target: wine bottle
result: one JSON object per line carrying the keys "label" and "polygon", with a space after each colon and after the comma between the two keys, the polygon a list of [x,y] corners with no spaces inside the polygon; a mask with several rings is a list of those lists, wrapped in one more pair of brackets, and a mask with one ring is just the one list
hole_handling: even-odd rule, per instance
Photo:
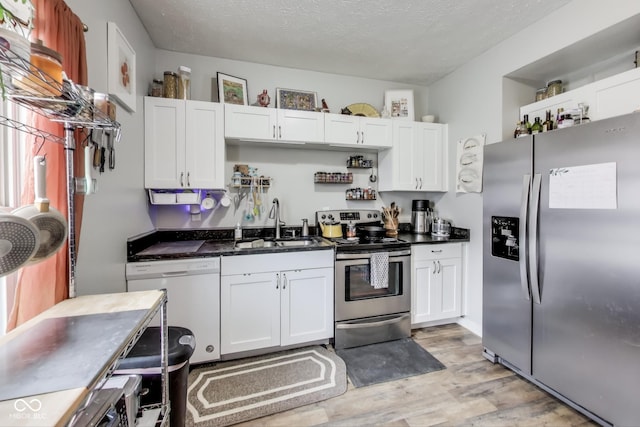
{"label": "wine bottle", "polygon": [[537,134],[542,132],[542,124],[540,120],[540,117],[536,117],[531,127],[531,134]]}
{"label": "wine bottle", "polygon": [[527,131],[527,133],[531,134],[531,129],[532,125],[529,121],[529,117],[528,114],[525,114],[523,120],[523,122]]}
{"label": "wine bottle", "polygon": [[551,110],[547,110],[546,113],[546,117],[544,122],[543,123],[542,128],[543,126],[542,132],[544,132],[549,131],[554,129],[554,123],[552,119],[551,118]]}

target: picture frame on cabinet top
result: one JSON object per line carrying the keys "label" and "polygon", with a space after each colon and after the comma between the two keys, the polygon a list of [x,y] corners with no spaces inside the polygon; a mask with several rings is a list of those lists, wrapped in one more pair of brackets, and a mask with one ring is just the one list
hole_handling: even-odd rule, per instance
{"label": "picture frame on cabinet top", "polygon": [[397,119],[413,121],[415,120],[414,100],[413,90],[387,90],[385,93],[385,107],[389,110],[391,119]]}
{"label": "picture frame on cabinet top", "polygon": [[124,108],[130,112],[136,112],[136,53],[127,40],[124,35],[114,22],[108,22],[108,37],[107,41],[108,45],[107,58],[108,86],[108,91]]}
{"label": "picture frame on cabinet top", "polygon": [[276,88],[276,108],[309,111],[315,111],[317,107],[317,93],[312,91],[294,90],[290,89]]}
{"label": "picture frame on cabinet top", "polygon": [[217,81],[219,102],[223,103],[239,105],[248,105],[247,84],[247,80],[219,72],[217,72]]}

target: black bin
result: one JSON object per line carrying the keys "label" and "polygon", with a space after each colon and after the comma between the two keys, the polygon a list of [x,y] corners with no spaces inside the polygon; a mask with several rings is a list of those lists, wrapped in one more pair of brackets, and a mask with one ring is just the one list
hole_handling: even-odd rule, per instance
{"label": "black bin", "polygon": [[[195,338],[190,330],[182,327],[170,326],[168,330],[168,374],[169,398],[171,407],[170,416],[170,426],[175,427],[181,427],[185,425],[187,391],[187,384],[189,369],[189,360],[195,348]],[[141,396],[140,401],[141,406],[159,403],[162,401],[162,387],[160,337],[161,329],[157,327],[149,327],[144,332],[125,359],[121,360],[115,374],[137,374],[142,376],[142,388],[150,391],[145,395]]]}

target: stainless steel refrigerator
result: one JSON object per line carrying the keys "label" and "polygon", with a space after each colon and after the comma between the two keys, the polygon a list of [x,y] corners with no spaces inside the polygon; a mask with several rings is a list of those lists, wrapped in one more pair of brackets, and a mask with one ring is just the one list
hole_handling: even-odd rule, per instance
{"label": "stainless steel refrigerator", "polygon": [[483,343],[485,357],[506,366],[555,395],[601,424],[640,426],[640,112],[488,145],[484,152],[483,209]]}

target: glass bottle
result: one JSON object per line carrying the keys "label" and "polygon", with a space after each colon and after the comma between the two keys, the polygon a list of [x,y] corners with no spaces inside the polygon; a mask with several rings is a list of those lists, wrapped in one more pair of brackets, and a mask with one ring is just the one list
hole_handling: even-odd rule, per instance
{"label": "glass bottle", "polygon": [[556,129],[561,127],[562,122],[564,115],[564,110],[563,108],[559,108],[557,109],[556,124]]}
{"label": "glass bottle", "polygon": [[540,120],[540,117],[536,117],[531,127],[531,134],[537,134],[542,132],[542,124]]}
{"label": "glass bottle", "polygon": [[529,121],[529,117],[527,113],[526,115],[525,113],[523,121],[525,125],[525,127],[527,131],[527,133],[531,134],[531,129],[532,125]]}
{"label": "glass bottle", "polygon": [[543,123],[542,128],[542,132],[544,132],[549,131],[554,129],[554,124],[552,119],[551,118],[551,110],[548,110],[545,112],[546,116],[545,120]]}

